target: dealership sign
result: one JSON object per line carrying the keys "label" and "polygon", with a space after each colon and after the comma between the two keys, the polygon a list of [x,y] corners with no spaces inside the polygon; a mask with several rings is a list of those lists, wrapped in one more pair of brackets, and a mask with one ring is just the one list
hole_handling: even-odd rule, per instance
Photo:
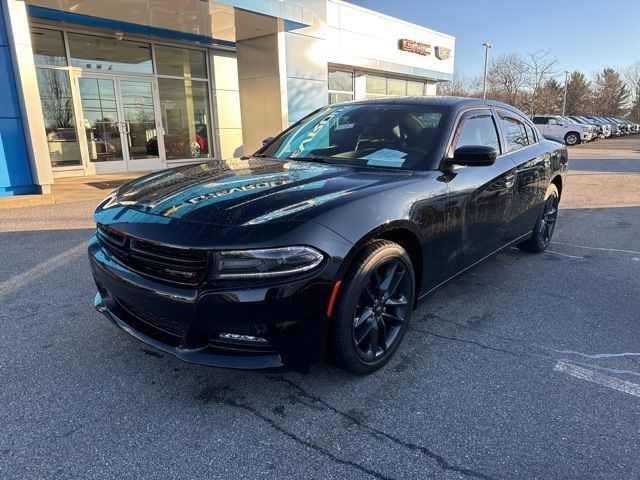
{"label": "dealership sign", "polygon": [[[428,44],[408,39],[399,39],[398,46],[400,50],[425,56],[431,55],[432,51],[432,46]],[[440,60],[446,60],[450,58],[451,50],[452,49],[440,46],[435,46],[435,56]]]}
{"label": "dealership sign", "polygon": [[412,53],[420,54],[421,55],[426,56],[431,54],[431,45],[419,42],[414,41],[409,39],[399,39],[399,49]]}

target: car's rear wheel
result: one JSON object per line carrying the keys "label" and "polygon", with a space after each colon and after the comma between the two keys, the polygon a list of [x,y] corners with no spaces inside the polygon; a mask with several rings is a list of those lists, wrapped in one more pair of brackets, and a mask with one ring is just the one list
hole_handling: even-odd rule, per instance
{"label": "car's rear wheel", "polygon": [[386,364],[395,353],[405,334],[409,324],[415,301],[415,278],[413,266],[407,252],[398,244],[384,240],[373,241],[362,251],[343,280],[337,303],[333,313],[330,343],[332,358],[343,368],[354,373],[362,375],[372,373]]}
{"label": "car's rear wheel", "polygon": [[531,238],[524,242],[518,245],[519,249],[535,253],[543,252],[549,246],[555,227],[557,218],[559,201],[559,193],[556,185],[552,184],[547,189],[544,204],[543,202],[542,210],[535,224]]}
{"label": "car's rear wheel", "polygon": [[575,132],[570,132],[565,135],[565,144],[571,146],[576,145],[580,143],[580,139],[579,135]]}

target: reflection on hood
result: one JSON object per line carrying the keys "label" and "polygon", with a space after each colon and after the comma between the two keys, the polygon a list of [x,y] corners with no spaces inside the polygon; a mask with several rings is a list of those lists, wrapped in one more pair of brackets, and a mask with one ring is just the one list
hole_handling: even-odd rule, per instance
{"label": "reflection on hood", "polygon": [[372,188],[379,188],[411,175],[409,173],[351,168],[343,166],[293,161],[287,162],[262,159],[253,159],[249,161],[220,162],[216,161],[165,171],[142,178],[122,187],[118,192],[116,200],[118,204],[149,214],[195,222],[223,225],[245,225],[295,219],[300,219],[308,211],[350,194]]}

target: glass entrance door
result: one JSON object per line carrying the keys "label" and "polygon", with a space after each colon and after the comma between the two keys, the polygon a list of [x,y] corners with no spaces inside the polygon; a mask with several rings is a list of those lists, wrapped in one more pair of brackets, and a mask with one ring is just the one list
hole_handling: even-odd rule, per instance
{"label": "glass entrance door", "polygon": [[87,137],[88,157],[98,174],[159,169],[163,167],[164,147],[159,127],[155,80],[103,75],[86,75],[79,79],[81,101],[84,115],[84,125]]}

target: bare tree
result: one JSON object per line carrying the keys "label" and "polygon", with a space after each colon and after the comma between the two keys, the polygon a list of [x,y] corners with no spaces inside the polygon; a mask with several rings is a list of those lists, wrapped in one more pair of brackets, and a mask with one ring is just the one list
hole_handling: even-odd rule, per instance
{"label": "bare tree", "polygon": [[640,119],[640,60],[636,60],[634,63],[625,68],[622,72],[622,76],[627,85],[630,94],[631,108],[629,117],[634,121],[639,123]]}
{"label": "bare tree", "polygon": [[500,56],[491,60],[488,75],[488,96],[495,99],[500,100],[518,107],[522,106],[523,95],[527,82],[529,68],[526,61],[520,56],[516,54],[509,54]]}
{"label": "bare tree", "polygon": [[464,96],[469,96],[469,92],[467,86],[467,77],[459,72],[454,72],[452,80],[448,82],[444,82],[438,83],[437,88],[437,95]]}
{"label": "bare tree", "polygon": [[537,99],[540,88],[550,79],[557,75],[558,60],[550,55],[550,50],[539,50],[528,54],[525,61],[528,68],[527,86],[531,91],[531,102],[529,109],[533,114],[538,113]]}

